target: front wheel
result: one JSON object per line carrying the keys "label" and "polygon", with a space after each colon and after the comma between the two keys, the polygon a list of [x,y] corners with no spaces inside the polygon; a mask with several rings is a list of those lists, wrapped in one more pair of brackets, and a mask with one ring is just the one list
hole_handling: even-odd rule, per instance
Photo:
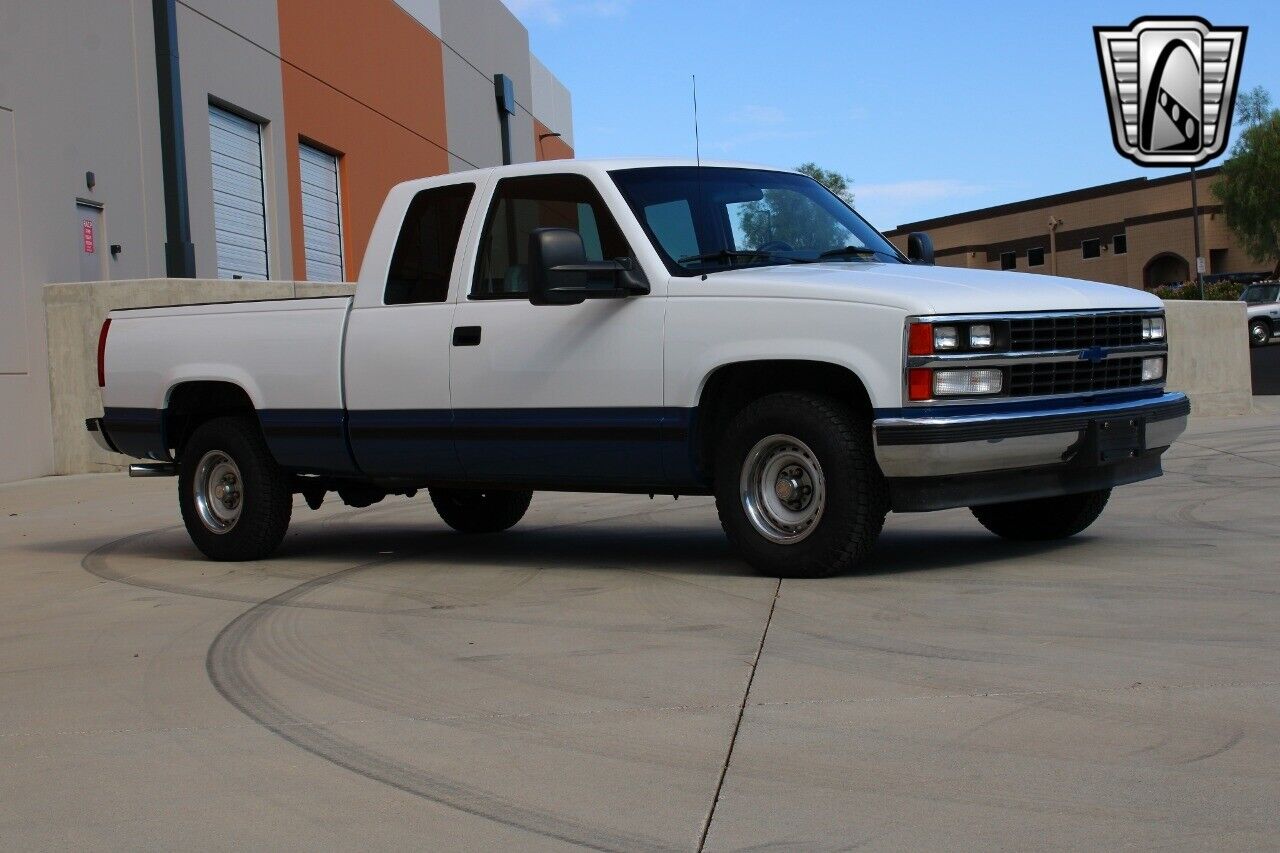
{"label": "front wheel", "polygon": [[1258,347],[1266,344],[1270,340],[1271,334],[1271,329],[1269,323],[1264,319],[1259,318],[1250,322],[1249,327],[1249,336],[1251,346]]}
{"label": "front wheel", "polygon": [[1085,530],[1100,516],[1108,501],[1111,489],[1022,501],[971,507],[971,511],[980,523],[990,531],[1006,539],[1022,541],[1046,541],[1070,537]]}
{"label": "front wheel", "polygon": [[715,495],[719,517],[732,546],[762,575],[785,578],[829,577],[854,568],[867,557],[879,536],[888,507],[887,488],[874,458],[869,421],[835,399],[804,393],[777,393],[752,402],[733,418],[720,443],[715,462]]}
{"label": "front wheel", "polygon": [[448,526],[461,533],[473,534],[492,533],[503,531],[513,526],[521,520],[531,502],[532,491],[431,488],[429,492],[431,500],[438,513]]}
{"label": "front wheel", "polygon": [[222,417],[207,422],[196,429],[182,451],[179,464],[179,502],[186,529],[197,548],[211,559],[221,561],[246,561],[266,558],[276,550],[287,532],[292,510],[292,494],[288,478],[271,456],[256,422],[246,417]]}

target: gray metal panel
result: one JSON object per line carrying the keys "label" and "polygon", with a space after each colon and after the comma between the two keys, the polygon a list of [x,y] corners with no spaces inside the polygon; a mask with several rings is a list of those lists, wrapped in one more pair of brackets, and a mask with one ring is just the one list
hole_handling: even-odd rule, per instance
{"label": "gray metal panel", "polygon": [[527,31],[499,0],[440,0],[442,40],[445,44],[444,57],[447,132],[450,151],[479,167],[501,164],[501,154],[493,76],[500,72],[511,78],[518,106],[517,115],[524,115],[523,125],[512,127],[513,157],[518,162],[533,159],[532,128],[528,120],[532,97]]}
{"label": "gray metal panel", "polygon": [[447,134],[450,151],[467,163],[462,168],[469,168],[501,165],[502,161],[499,124],[493,82],[484,78],[453,52],[446,50],[444,56]]}
{"label": "gray metal panel", "polygon": [[263,180],[261,127],[257,123],[210,104],[208,111],[209,117],[214,226],[219,278],[267,279],[268,273],[266,208]]}
{"label": "gray metal panel", "polygon": [[552,131],[560,133],[563,141],[573,147],[572,111],[569,93],[567,89],[536,56],[530,54],[530,68],[532,92],[530,108],[535,118]]}
{"label": "gray metal panel", "polygon": [[312,281],[343,281],[343,268],[341,210],[337,156],[300,143],[299,153],[306,279]]}

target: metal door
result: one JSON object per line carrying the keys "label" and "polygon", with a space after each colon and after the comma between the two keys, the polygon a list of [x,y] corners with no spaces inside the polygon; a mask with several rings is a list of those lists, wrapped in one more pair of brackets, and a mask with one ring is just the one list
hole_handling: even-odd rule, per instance
{"label": "metal door", "polygon": [[215,236],[219,278],[266,279],[269,274],[262,159],[261,127],[258,123],[211,105],[209,113]]}
{"label": "metal door", "polygon": [[97,281],[104,280],[103,256],[106,248],[102,243],[102,207],[78,201],[76,205],[77,221],[77,246],[79,258],[80,281]]}
{"label": "metal door", "polygon": [[299,144],[299,156],[306,280],[342,282],[343,278],[343,263],[341,209],[337,157],[308,145]]}

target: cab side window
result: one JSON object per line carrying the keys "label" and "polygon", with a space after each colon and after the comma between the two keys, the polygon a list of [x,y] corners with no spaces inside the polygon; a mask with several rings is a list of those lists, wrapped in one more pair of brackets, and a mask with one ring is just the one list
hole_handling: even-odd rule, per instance
{"label": "cab side window", "polygon": [[444,302],[447,298],[451,274],[466,214],[475,190],[475,184],[465,183],[421,190],[414,198],[409,206],[391,261],[384,296],[384,304],[389,305]]}
{"label": "cab side window", "polygon": [[606,260],[630,256],[630,250],[617,224],[589,179],[580,175],[546,175],[503,179],[498,183],[481,238],[480,247],[470,299],[527,298],[529,286],[528,243],[530,232],[540,227],[567,227],[581,233],[588,260]]}

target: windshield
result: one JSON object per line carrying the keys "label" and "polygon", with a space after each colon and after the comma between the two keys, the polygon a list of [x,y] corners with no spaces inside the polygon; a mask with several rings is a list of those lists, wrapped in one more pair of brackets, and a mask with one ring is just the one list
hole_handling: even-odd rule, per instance
{"label": "windshield", "polygon": [[611,171],[611,176],[673,275],[694,275],[741,267],[824,261],[873,261],[906,263],[900,252],[845,203],[812,178],[799,174],[750,169],[684,166]]}
{"label": "windshield", "polygon": [[1280,285],[1274,284],[1269,285],[1253,285],[1246,288],[1242,296],[1243,301],[1249,304],[1259,304],[1280,301]]}

